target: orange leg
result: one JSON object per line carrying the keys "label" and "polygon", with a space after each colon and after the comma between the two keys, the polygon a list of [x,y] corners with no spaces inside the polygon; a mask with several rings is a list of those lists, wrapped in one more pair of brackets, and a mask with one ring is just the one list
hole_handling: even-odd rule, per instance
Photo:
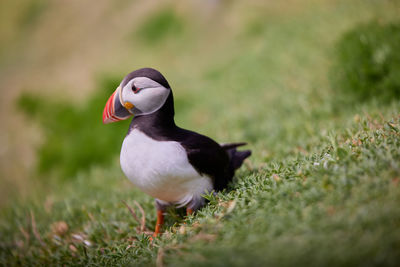
{"label": "orange leg", "polygon": [[159,210],[157,210],[157,220],[154,235],[153,233],[153,237],[156,237],[159,233],[160,235],[162,225],[164,224],[164,218],[163,211]]}
{"label": "orange leg", "polygon": [[187,215],[190,215],[194,213],[194,211],[192,209],[188,208],[185,210],[187,211]]}

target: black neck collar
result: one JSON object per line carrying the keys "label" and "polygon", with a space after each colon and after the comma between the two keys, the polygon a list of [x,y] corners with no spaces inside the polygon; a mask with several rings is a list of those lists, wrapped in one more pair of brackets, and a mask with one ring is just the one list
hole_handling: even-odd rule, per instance
{"label": "black neck collar", "polygon": [[149,135],[153,135],[158,133],[162,134],[163,131],[171,129],[176,127],[174,119],[174,104],[172,90],[171,90],[169,95],[165,103],[160,109],[153,113],[147,115],[143,115],[135,116],[132,120],[130,125],[128,134],[134,127]]}

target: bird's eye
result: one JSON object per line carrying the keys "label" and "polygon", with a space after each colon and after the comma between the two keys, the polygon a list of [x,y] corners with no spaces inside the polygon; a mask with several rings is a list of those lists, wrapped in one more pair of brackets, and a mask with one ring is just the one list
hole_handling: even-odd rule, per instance
{"label": "bird's eye", "polygon": [[132,90],[135,94],[139,92],[140,89],[133,85],[132,86]]}

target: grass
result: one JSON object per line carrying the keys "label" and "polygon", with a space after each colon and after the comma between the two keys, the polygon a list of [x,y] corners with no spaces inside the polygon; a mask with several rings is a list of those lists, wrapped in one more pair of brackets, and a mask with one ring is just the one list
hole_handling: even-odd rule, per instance
{"label": "grass", "polygon": [[80,171],[86,170],[95,164],[106,166],[109,161],[119,153],[121,143],[129,125],[128,121],[123,122],[112,127],[104,127],[101,117],[102,111],[104,107],[104,99],[107,99],[113,93],[113,88],[117,88],[120,81],[111,77],[105,78],[103,77],[99,83],[98,88],[91,98],[83,105],[78,105],[57,100],[52,100],[32,94],[26,93],[22,94],[18,101],[18,107],[22,110],[28,118],[39,123],[44,130],[45,140],[37,151],[38,160],[37,169],[41,175],[52,173],[60,179],[71,179]]}
{"label": "grass", "polygon": [[184,23],[179,16],[175,13],[173,9],[165,8],[167,9],[162,9],[159,13],[151,15],[141,26],[139,32],[134,35],[136,39],[138,35],[142,39],[149,45],[161,44],[168,36],[174,36],[175,38],[180,35],[181,35],[185,24]]}
{"label": "grass", "polygon": [[396,23],[386,25],[382,25],[377,22],[371,22],[366,25],[361,25],[345,35],[338,43],[336,50],[338,55],[337,66],[332,71],[332,78],[335,89],[343,91],[343,94],[350,98],[352,97],[363,100],[373,97],[387,99],[400,98],[400,86],[397,73],[399,70],[400,56],[397,52],[400,48],[400,25]]}
{"label": "grass", "polygon": [[[164,262],[173,265],[194,265],[234,266],[266,264],[288,266],[295,264],[317,266],[322,264],[339,265],[376,265],[395,266],[399,260],[400,236],[399,182],[400,168],[400,118],[393,107],[383,114],[393,118],[387,121],[380,119],[379,114],[367,114],[356,118],[352,125],[343,132],[320,137],[320,143],[310,151],[299,152],[292,159],[270,162],[263,167],[242,169],[231,191],[208,197],[211,203],[182,224],[183,218],[171,211],[168,216],[167,232],[153,243],[148,240],[148,236],[137,228],[141,225],[133,219],[123,201],[135,208],[133,198],[144,208],[147,228],[153,229],[155,221],[153,200],[129,186],[127,181],[123,179],[117,163],[111,168],[95,168],[85,175],[79,175],[74,183],[60,184],[49,184],[48,188],[64,187],[38,199],[29,204],[21,203],[1,215],[9,220],[1,223],[2,236],[1,255],[4,262],[24,265],[33,263],[86,265],[91,264],[134,264],[142,265],[153,264],[157,257]],[[56,230],[55,225],[61,221],[68,225],[68,231]],[[34,214],[37,231],[33,227],[31,214]],[[39,233],[41,241],[35,235],[35,230]],[[86,246],[80,238],[90,242]]]}
{"label": "grass", "polygon": [[[209,204],[193,216],[185,218],[180,211],[169,210],[164,235],[150,243],[146,231],[154,228],[156,218],[153,199],[134,188],[122,174],[116,155],[108,160],[109,164],[89,164],[67,179],[37,179],[39,184],[27,199],[17,199],[0,213],[0,262],[6,265],[99,265],[242,266],[246,265],[311,266],[331,265],[396,266],[400,259],[400,211],[399,207],[400,147],[400,102],[395,99],[384,102],[372,100],[345,105],[334,101],[336,92],[331,90],[328,79],[334,44],[346,30],[384,14],[388,20],[396,18],[392,2],[374,2],[356,1],[352,3],[337,1],[336,5],[308,3],[284,12],[263,7],[243,9],[239,4],[231,6],[228,14],[241,22],[234,32],[216,27],[206,32],[198,31],[198,36],[182,31],[177,44],[171,36],[162,40],[165,50],[136,45],[168,77],[176,98],[176,120],[181,126],[199,131],[221,141],[247,141],[254,154],[237,173],[235,182],[228,191],[208,196]],[[204,47],[202,41],[214,35],[215,47]],[[141,213],[136,202],[144,209],[145,229],[141,229]],[[134,219],[124,202],[135,210],[140,221]],[[166,59],[172,68],[162,67]],[[179,60],[171,59],[170,53],[179,56]],[[74,113],[80,110],[67,103]],[[268,18],[259,10],[270,11]],[[190,24],[190,30],[202,26]],[[75,140],[64,141],[72,146]],[[138,61],[145,59],[138,53]]]}

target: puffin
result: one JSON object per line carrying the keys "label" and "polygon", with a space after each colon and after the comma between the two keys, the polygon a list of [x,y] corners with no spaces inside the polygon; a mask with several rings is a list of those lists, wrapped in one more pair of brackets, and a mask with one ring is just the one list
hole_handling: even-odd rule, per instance
{"label": "puffin", "polygon": [[142,68],[132,72],[125,76],[120,84],[107,101],[103,111],[103,123],[106,124],[123,120],[133,117],[121,147],[120,160],[121,169],[127,178],[140,190],[155,198],[155,204],[157,212],[157,219],[153,237],[160,235],[164,221],[164,214],[168,206],[185,207],[188,216],[205,205],[204,194],[221,191],[232,181],[235,172],[251,154],[251,150],[238,151],[237,148],[247,144],[243,142],[220,144],[208,137],[195,132],[184,129],[177,126],[174,119],[174,105],[172,89],[164,76],[158,71],[152,68]]}

